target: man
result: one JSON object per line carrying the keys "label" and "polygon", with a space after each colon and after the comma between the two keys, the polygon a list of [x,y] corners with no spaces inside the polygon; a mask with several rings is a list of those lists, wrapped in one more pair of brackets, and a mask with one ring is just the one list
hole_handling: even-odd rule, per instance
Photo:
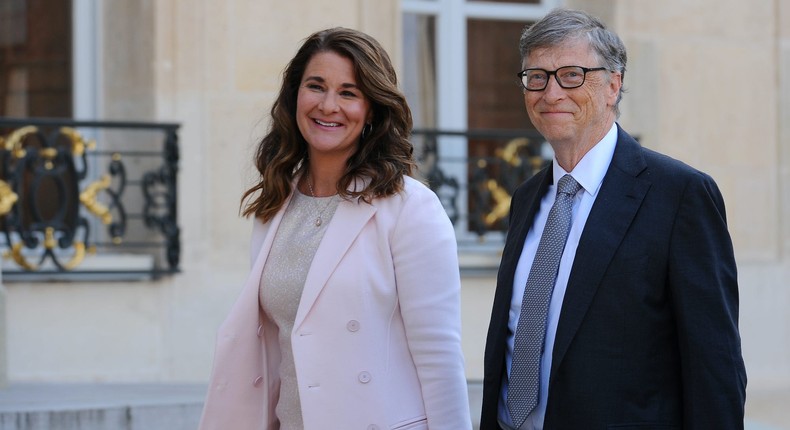
{"label": "man", "polygon": [[627,55],[621,40],[598,20],[582,12],[557,9],[523,32],[520,44],[525,105],[531,121],[554,149],[554,163],[517,188],[512,198],[509,230],[499,271],[485,354],[485,374],[481,429],[743,429],[746,376],[740,346],[736,265],[726,222],[723,199],[712,178],[682,163],[644,148],[616,124]]}

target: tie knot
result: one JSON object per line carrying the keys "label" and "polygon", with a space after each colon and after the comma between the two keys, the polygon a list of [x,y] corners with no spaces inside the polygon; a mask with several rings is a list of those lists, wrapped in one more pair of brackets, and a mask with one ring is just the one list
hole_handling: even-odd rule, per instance
{"label": "tie knot", "polygon": [[558,182],[557,189],[557,193],[563,193],[568,195],[573,196],[578,192],[581,187],[579,183],[570,175],[566,173]]}

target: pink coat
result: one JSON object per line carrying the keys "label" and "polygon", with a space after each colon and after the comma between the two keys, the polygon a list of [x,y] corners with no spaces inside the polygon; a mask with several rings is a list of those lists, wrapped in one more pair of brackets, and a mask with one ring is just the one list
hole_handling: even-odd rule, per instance
{"label": "pink coat", "polygon": [[[460,340],[460,281],[454,231],[436,195],[413,178],[406,178],[405,189],[400,195],[373,201],[371,205],[361,201],[342,201],[325,233],[308,274],[291,337],[305,430],[441,430],[471,430],[471,425]],[[279,385],[277,367],[279,354],[276,330],[267,323],[257,300],[261,273],[283,214],[282,210],[267,224],[255,221],[252,238],[252,269],[239,298],[218,333],[213,372],[201,422],[200,430],[274,430],[278,427],[274,413]]]}

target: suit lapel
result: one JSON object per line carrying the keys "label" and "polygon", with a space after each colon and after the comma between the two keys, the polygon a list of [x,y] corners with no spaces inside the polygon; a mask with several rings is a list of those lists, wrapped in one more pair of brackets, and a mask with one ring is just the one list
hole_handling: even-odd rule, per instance
{"label": "suit lapel", "polygon": [[555,374],[591,303],[606,270],[635,216],[651,184],[648,180],[637,177],[646,167],[639,144],[618,127],[618,142],[610,165],[600,190],[586,222],[576,253],[562,307],[554,346],[551,375]]}
{"label": "suit lapel", "polygon": [[306,278],[304,288],[294,324],[294,330],[303,322],[332,273],[341,261],[349,248],[361,231],[364,226],[376,211],[375,207],[358,199],[350,200],[341,200],[333,217],[317,250]]}

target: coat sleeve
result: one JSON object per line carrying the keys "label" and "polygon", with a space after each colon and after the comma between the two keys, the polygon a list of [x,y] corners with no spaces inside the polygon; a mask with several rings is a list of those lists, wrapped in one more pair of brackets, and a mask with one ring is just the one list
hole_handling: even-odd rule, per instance
{"label": "coat sleeve", "polygon": [[416,366],[421,386],[429,428],[433,430],[458,430],[471,429],[471,423],[461,344],[460,293],[460,279],[456,241],[453,227],[436,195],[424,186],[419,186],[407,195],[390,240],[399,301],[409,348]]}
{"label": "coat sleeve", "polygon": [[733,248],[727,228],[723,198],[713,180],[700,172],[689,181],[683,193],[673,229],[670,248],[669,281],[676,317],[682,368],[683,392],[684,429],[743,429],[746,377],[738,328],[738,308],[739,304],[736,265]]}

